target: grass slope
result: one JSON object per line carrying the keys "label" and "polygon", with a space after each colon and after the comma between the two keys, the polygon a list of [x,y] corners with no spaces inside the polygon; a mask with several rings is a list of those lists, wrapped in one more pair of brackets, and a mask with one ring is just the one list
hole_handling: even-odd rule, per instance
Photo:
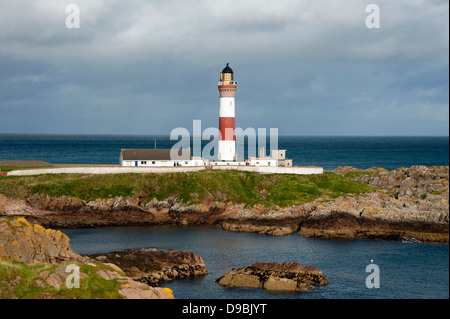
{"label": "grass slope", "polygon": [[11,198],[24,198],[30,194],[43,193],[53,196],[60,196],[64,195],[76,197],[88,201],[100,198],[111,198],[119,196],[134,196],[143,195],[143,202],[149,201],[154,198],[163,200],[171,196],[176,196],[186,202],[193,204],[204,202],[219,201],[242,203],[248,205],[261,204],[267,206],[277,205],[283,207],[312,201],[324,195],[334,198],[345,195],[356,195],[374,190],[368,185],[353,181],[342,176],[329,172],[319,175],[261,174],[252,172],[232,171],[200,171],[188,173],[134,174],[120,174],[88,175],[70,174],[0,177],[0,192]]}
{"label": "grass slope", "polygon": [[64,282],[59,289],[46,283],[40,274],[45,271],[53,273],[58,266],[66,266],[69,264],[44,264],[30,265],[20,262],[8,260],[0,260],[0,299],[8,299],[12,298],[25,299],[47,298],[68,299],[94,299],[98,298],[105,299],[120,299],[118,292],[121,285],[119,281],[115,280],[105,280],[95,272],[103,268],[110,269],[99,263],[95,266],[80,264],[80,273],[87,274],[86,278],[80,279],[80,287],[71,289],[66,287]]}

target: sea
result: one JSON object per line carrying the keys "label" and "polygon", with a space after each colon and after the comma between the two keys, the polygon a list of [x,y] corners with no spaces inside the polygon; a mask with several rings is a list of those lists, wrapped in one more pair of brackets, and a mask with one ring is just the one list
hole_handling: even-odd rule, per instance
{"label": "sea", "polygon": [[[191,279],[182,279],[164,283],[163,286],[172,289],[176,299],[449,299],[449,246],[445,244],[411,243],[407,242],[377,241],[364,239],[352,240],[329,240],[306,238],[295,233],[281,237],[250,233],[225,231],[214,225],[198,225],[194,226],[154,226],[118,227],[91,229],[61,229],[69,237],[71,247],[80,254],[104,253],[124,250],[128,248],[138,249],[143,248],[190,250],[202,257],[209,271],[207,275]],[[310,291],[301,293],[277,293],[256,289],[234,288],[225,288],[216,283],[217,279],[233,268],[241,268],[259,262],[299,262],[303,265],[312,265],[320,269],[328,279],[328,285],[315,287]],[[375,264],[378,268],[378,288],[372,287],[375,283],[374,272],[369,266]]]}
{"label": "sea", "polygon": [[[209,274],[201,277],[168,282],[163,285],[172,289],[176,299],[449,299],[449,245],[407,242],[377,241],[363,239],[342,241],[305,238],[295,233],[287,236],[278,237],[249,233],[225,231],[214,225],[198,225],[194,226],[158,226],[120,227],[89,229],[61,229],[69,237],[72,248],[80,254],[104,253],[132,248],[137,249],[146,248],[191,250],[201,256],[209,270]],[[278,139],[278,148],[287,150],[287,157],[293,159],[294,166],[320,166],[327,170],[332,170],[339,166],[351,166],[359,168],[383,167],[389,170],[416,165],[449,165],[449,137],[303,137],[283,136]],[[24,160],[40,160],[57,164],[119,164],[120,149],[125,148],[170,148],[178,141],[173,141],[167,136],[34,135],[0,134],[0,161]],[[227,288],[217,285],[216,280],[232,268],[248,266],[258,261],[271,262],[299,262],[303,265],[317,266],[329,280],[329,284],[301,293],[275,293],[257,289]],[[374,263],[377,267],[377,273],[371,268]],[[375,279],[379,285],[373,288]]]}

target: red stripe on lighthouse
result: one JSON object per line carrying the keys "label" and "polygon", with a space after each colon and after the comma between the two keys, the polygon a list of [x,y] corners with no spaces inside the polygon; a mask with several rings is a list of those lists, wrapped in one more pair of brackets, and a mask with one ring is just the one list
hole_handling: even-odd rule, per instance
{"label": "red stripe on lighthouse", "polygon": [[233,117],[220,117],[219,120],[220,140],[234,141],[235,139],[235,132],[234,134],[235,128],[235,118]]}
{"label": "red stripe on lighthouse", "polygon": [[235,85],[219,85],[218,88],[221,89],[228,88],[235,89],[238,87]]}

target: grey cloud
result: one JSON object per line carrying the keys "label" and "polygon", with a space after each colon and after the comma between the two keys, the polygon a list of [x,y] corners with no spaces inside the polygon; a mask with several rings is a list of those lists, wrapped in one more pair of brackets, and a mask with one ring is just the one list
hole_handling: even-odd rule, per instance
{"label": "grey cloud", "polygon": [[[281,134],[401,134],[448,134],[448,92],[448,1],[378,1],[381,12],[381,29],[374,30],[365,28],[365,6],[373,1],[345,0],[209,1],[143,1],[58,0],[0,1],[0,132],[102,133],[167,134],[176,126],[191,127],[193,119],[203,119],[206,126],[217,125],[218,107],[217,79],[224,63],[230,60],[238,82],[236,120],[240,126],[279,127]],[[65,4],[78,3],[81,10],[81,29],[65,29]]]}

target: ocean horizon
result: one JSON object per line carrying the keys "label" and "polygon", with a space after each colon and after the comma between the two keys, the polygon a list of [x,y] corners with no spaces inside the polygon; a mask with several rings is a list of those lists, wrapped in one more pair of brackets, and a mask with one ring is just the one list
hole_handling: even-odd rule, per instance
{"label": "ocean horizon", "polygon": [[[373,167],[382,167],[389,170],[416,165],[434,166],[449,165],[449,136],[298,136],[286,135],[279,136],[277,149],[287,149],[286,156],[293,160],[293,165],[300,166],[318,166],[331,171],[339,166],[351,166],[362,169]],[[118,135],[96,134],[16,134],[0,133],[0,161],[44,161],[54,164],[96,164],[115,165],[119,164],[120,149],[155,148],[155,142],[157,148],[170,148],[180,140],[171,140],[169,135]],[[244,153],[238,153],[238,159],[245,159],[249,154],[247,139],[244,139]],[[212,154],[194,154],[194,156],[202,155],[206,158],[213,158]],[[202,149],[207,144],[212,140],[203,140]],[[267,139],[266,149],[273,148]],[[193,145],[191,137],[191,150]],[[238,142],[237,149],[241,146]]]}

